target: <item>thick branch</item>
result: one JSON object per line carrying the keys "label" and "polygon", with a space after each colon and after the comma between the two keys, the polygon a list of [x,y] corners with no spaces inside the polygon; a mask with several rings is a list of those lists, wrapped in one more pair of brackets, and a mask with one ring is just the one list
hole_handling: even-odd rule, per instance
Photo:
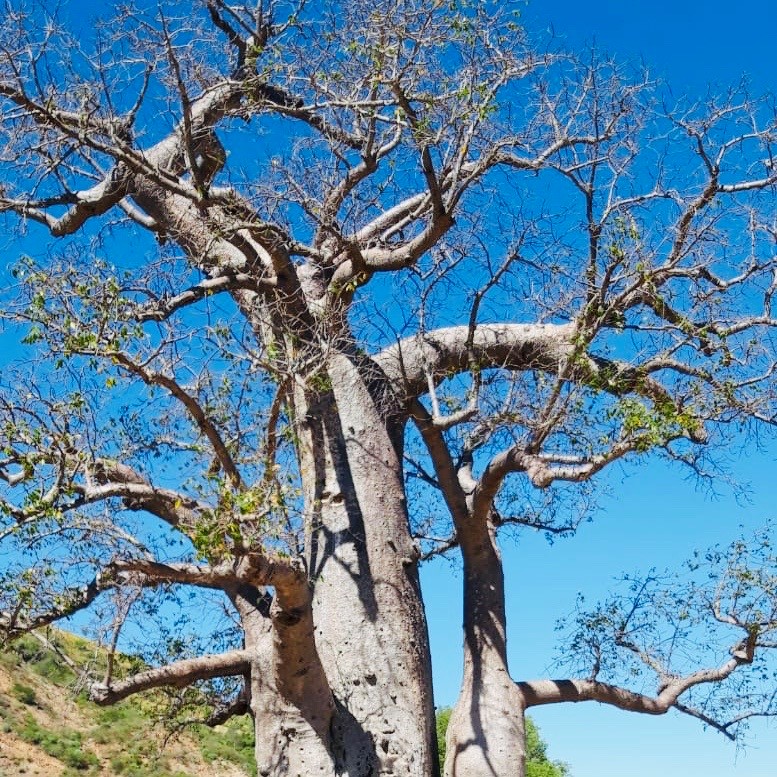
{"label": "thick branch", "polygon": [[719,682],[729,677],[738,667],[752,663],[755,650],[755,639],[750,638],[732,652],[732,657],[718,667],[698,671],[683,677],[672,677],[663,679],[658,693],[653,697],[631,691],[621,687],[591,679],[544,680],[521,682],[517,683],[528,707],[563,702],[595,701],[631,711],[654,715],[663,714],[673,707],[685,711],[682,704],[678,704],[679,697],[694,686]]}
{"label": "thick branch", "polygon": [[91,188],[72,195],[73,203],[66,213],[58,217],[54,216],[43,208],[23,199],[16,199],[0,197],[0,211],[13,211],[22,216],[41,223],[48,227],[52,235],[57,237],[74,233],[90,218],[104,214],[122,200],[127,192],[126,181],[110,176]]}
{"label": "thick branch", "polygon": [[133,574],[139,575],[151,584],[177,583],[224,590],[234,589],[244,584],[259,586],[275,586],[279,596],[307,590],[306,578],[299,564],[293,559],[261,553],[251,553],[232,560],[213,565],[189,563],[164,563],[149,559],[126,559],[112,562],[110,569],[121,575]]}
{"label": "thick branch", "polygon": [[245,674],[250,668],[251,655],[247,650],[236,650],[218,655],[213,655],[184,660],[175,663],[141,672],[127,679],[107,686],[103,684],[93,684],[90,689],[90,699],[100,705],[110,705],[141,691],[162,687],[184,687],[200,680]]}
{"label": "thick branch", "polygon": [[571,339],[574,333],[573,324],[482,324],[472,330],[468,325],[445,328],[407,338],[377,354],[374,358],[398,390],[410,398],[419,396],[428,390],[427,376],[431,375],[438,379],[455,373],[472,369],[473,364],[480,369],[499,368],[515,370],[537,369],[556,371],[572,351]]}
{"label": "thick branch", "polygon": [[219,707],[204,721],[204,725],[211,727],[222,725],[233,717],[248,715],[250,710],[248,701],[244,693],[229,704]]}
{"label": "thick branch", "polygon": [[240,577],[235,564],[224,563],[211,566],[205,564],[185,563],[165,563],[149,559],[127,559],[112,562],[111,567],[119,572],[141,578],[151,584],[176,583],[206,588],[225,589],[237,586],[240,582]]}
{"label": "thick branch", "polygon": [[194,525],[202,513],[211,509],[211,506],[173,490],[156,488],[147,479],[130,467],[121,463],[105,459],[101,459],[94,463],[93,471],[89,473],[88,482],[85,487],[76,487],[75,490],[81,494],[81,499],[75,501],[74,508],[86,503],[93,503],[114,497],[123,498],[128,509],[139,510],[146,510],[176,528]]}
{"label": "thick branch", "polygon": [[433,419],[420,402],[413,402],[413,418],[424,440],[433,462],[439,485],[458,532],[462,531],[466,524],[469,514],[466,495],[459,481],[451,454],[441,429],[436,426]]}

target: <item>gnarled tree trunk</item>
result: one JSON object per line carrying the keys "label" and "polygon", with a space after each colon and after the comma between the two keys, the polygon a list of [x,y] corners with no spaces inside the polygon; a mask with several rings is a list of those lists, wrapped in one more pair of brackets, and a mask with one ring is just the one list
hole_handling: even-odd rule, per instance
{"label": "gnarled tree trunk", "polygon": [[[24,261],[3,311],[42,360],[0,388],[0,556],[10,564],[0,575],[0,631],[11,637],[89,609],[104,592],[126,598],[179,585],[221,591],[235,607],[245,637],[242,648],[94,681],[91,696],[105,705],[145,690],[236,677],[246,685],[223,701],[255,717],[257,768],[262,777],[430,777],[437,774],[429,648],[409,513],[425,556],[460,549],[464,570],[464,680],[448,729],[447,777],[502,777],[524,773],[524,710],[532,705],[589,699],[654,715],[675,707],[725,731],[764,711],[741,692],[739,717],[719,725],[708,707],[684,705],[680,695],[752,664],[758,647],[774,647],[775,624],[755,618],[738,589],[715,619],[737,634],[720,664],[685,675],[641,638],[652,633],[632,606],[595,639],[626,652],[657,675],[655,698],[601,681],[599,655],[588,678],[514,683],[508,673],[503,572],[495,529],[504,523],[561,533],[576,527],[538,509],[523,517],[508,479],[546,490],[555,483],[582,483],[625,456],[659,449],[696,467],[694,447],[707,441],[706,426],[756,420],[775,423],[774,193],[777,128],[763,105],[735,93],[680,115],[661,116],[647,80],[630,85],[612,64],[546,56],[529,48],[508,4],[340,1],[324,11],[315,3],[205,1],[197,13],[121,14],[76,56],[46,4],[10,3],[0,24],[1,211],[44,226],[53,239],[82,233],[81,251],[51,262]],[[119,210],[167,248],[149,262],[128,253],[122,232],[104,242],[119,253],[118,267],[91,260],[92,239]],[[429,522],[424,500],[408,511],[403,440],[410,419],[424,438],[413,472],[435,491],[439,509]],[[521,184],[527,173],[570,186],[570,203],[530,202],[547,185]],[[655,159],[680,161],[688,157],[688,186]],[[153,529],[130,514],[153,516]],[[771,576],[760,595],[774,598]],[[125,399],[107,389],[127,386]]]}

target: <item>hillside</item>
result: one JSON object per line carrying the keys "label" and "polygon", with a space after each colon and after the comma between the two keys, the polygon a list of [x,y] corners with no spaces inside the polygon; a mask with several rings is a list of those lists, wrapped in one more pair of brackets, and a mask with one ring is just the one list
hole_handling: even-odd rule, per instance
{"label": "hillside", "polygon": [[[247,720],[237,719],[215,729],[195,727],[182,736],[165,741],[166,731],[156,719],[154,701],[132,700],[104,709],[88,701],[83,693],[77,693],[77,678],[60,656],[33,636],[26,636],[0,654],[0,777],[114,777],[209,777],[217,773],[220,777],[250,777],[253,773],[253,735]],[[47,636],[61,653],[78,663],[94,658],[94,647],[85,640],[63,632],[56,632]]]}

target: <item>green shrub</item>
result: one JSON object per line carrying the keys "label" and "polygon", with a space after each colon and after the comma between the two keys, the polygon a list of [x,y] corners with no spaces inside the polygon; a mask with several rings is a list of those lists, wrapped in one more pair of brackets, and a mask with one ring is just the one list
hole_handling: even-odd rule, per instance
{"label": "green shrub", "polygon": [[110,761],[112,772],[123,777],[187,777],[185,773],[179,771],[171,772],[166,758],[145,758],[135,751],[125,751],[112,757]]}
{"label": "green shrub", "polygon": [[11,643],[9,654],[15,655],[17,664],[28,664],[41,659],[45,654],[45,649],[41,643],[35,638],[29,635],[23,635]]}
{"label": "green shrub", "polygon": [[[0,697],[0,731],[12,733],[60,761],[66,767],[62,777],[76,777],[97,772],[100,763],[96,754],[89,749],[90,742],[107,748],[105,769],[123,777],[186,777],[186,772],[171,767],[169,757],[162,753],[157,737],[148,735],[165,706],[165,697],[153,694],[106,707],[96,707],[83,693],[74,698],[82,715],[92,723],[84,734],[51,724],[56,730],[51,731],[24,710],[19,704],[41,706],[36,694],[39,681],[29,679],[33,673],[47,682],[71,692],[75,675],[62,660],[60,652],[79,665],[89,664],[96,671],[106,658],[90,641],[67,633],[52,630],[45,635],[53,650],[31,635],[22,636],[0,654],[0,662],[17,680],[5,698]],[[256,775],[253,726],[248,718],[236,718],[215,730],[205,727],[195,727],[188,732],[197,742],[202,759],[210,764],[216,761],[231,762],[250,775]],[[141,660],[117,655],[118,672],[142,669],[145,665]]]}
{"label": "green shrub", "polygon": [[71,684],[75,679],[75,675],[71,669],[64,664],[57,655],[47,650],[40,658],[31,663],[31,668],[35,673],[57,685],[63,686]]}
{"label": "green shrub", "polygon": [[219,760],[231,762],[242,768],[250,775],[256,775],[256,767],[254,749],[254,732],[250,719],[246,717],[239,717],[231,720],[217,731],[205,726],[197,726],[192,733],[196,736],[203,759],[210,763]]}
{"label": "green shrub", "polygon": [[[17,666],[24,665],[40,676],[59,685],[69,684],[75,679],[75,675],[54,652],[50,650],[36,638],[30,635],[24,635],[13,642],[4,657],[3,663]],[[57,640],[52,640],[53,644],[58,644]]]}
{"label": "green shrub", "polygon": [[68,766],[83,771],[99,766],[100,762],[96,755],[82,746],[82,738],[80,733],[66,728],[62,728],[55,731],[49,731],[41,727],[39,723],[30,715],[26,715],[19,726],[15,728],[15,733],[28,743],[37,745],[47,754]]}
{"label": "green shrub", "polygon": [[452,709],[445,706],[445,708],[439,708],[436,712],[436,727],[437,743],[440,771],[442,774],[446,753],[446,746],[445,737]]}
{"label": "green shrub", "polygon": [[37,706],[37,699],[35,690],[31,687],[18,682],[14,682],[11,691],[12,696],[22,703],[28,706]]}

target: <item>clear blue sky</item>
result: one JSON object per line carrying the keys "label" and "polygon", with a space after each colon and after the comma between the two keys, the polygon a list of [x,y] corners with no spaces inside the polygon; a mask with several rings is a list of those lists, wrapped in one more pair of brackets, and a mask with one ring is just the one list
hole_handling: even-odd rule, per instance
{"label": "clear blue sky", "polygon": [[[750,485],[750,503],[737,502],[731,489],[722,485],[716,498],[699,490],[681,472],[657,463],[611,470],[601,481],[610,491],[593,523],[583,525],[576,537],[550,545],[540,536],[525,539],[519,547],[505,545],[511,669],[515,679],[559,675],[551,664],[556,644],[555,621],[572,610],[578,591],[593,599],[603,596],[621,572],[678,566],[694,549],[735,538],[740,524],[756,528],[770,515],[777,518],[775,475],[777,468],[777,441],[774,436],[764,451],[739,442],[730,453],[731,471],[740,483]],[[537,35],[552,33],[567,49],[593,44],[620,60],[646,64],[654,76],[669,82],[675,95],[704,95],[708,86],[736,84],[746,74],[755,93],[777,90],[777,70],[774,65],[777,0],[749,0],[735,5],[714,0],[601,0],[591,3],[567,0],[529,0],[522,13],[526,26]],[[739,752],[726,739],[692,719],[675,713],[653,718],[588,703],[535,709],[533,715],[550,745],[550,756],[568,762],[575,777],[777,777],[777,724],[756,723],[751,727],[750,748]],[[460,594],[452,578],[461,584],[456,570],[440,561],[424,572],[435,665],[435,692],[438,706],[454,703],[460,678]]]}

